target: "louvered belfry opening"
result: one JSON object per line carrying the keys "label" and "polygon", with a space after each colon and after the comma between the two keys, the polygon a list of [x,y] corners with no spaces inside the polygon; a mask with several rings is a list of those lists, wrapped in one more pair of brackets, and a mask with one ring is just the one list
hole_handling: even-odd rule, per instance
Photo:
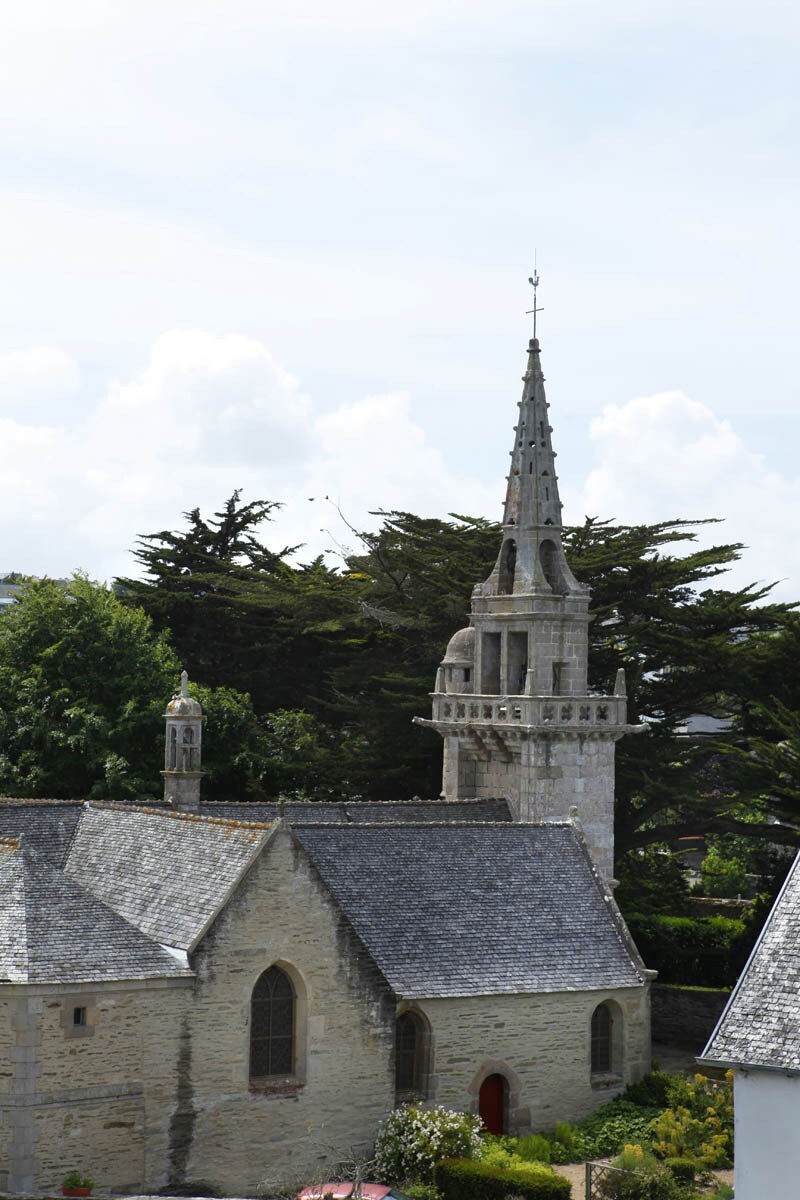
{"label": "louvered belfry opening", "polygon": [[295,994],[291,981],[284,971],[273,965],[258,980],[253,991],[251,1005],[251,1030],[250,1071],[251,1079],[292,1074],[294,1053]]}

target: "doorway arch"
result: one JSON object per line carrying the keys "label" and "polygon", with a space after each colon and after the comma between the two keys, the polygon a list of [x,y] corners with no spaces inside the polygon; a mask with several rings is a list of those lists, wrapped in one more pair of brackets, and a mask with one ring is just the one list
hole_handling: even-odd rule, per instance
{"label": "doorway arch", "polygon": [[493,1073],[486,1077],[480,1087],[478,1098],[478,1114],[489,1134],[500,1135],[507,1132],[508,1090],[508,1083],[504,1076],[498,1073]]}

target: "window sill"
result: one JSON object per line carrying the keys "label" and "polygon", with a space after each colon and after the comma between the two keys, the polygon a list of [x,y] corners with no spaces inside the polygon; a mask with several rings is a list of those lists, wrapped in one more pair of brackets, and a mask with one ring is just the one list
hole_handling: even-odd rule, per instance
{"label": "window sill", "polygon": [[622,1074],[611,1072],[598,1072],[591,1075],[591,1086],[593,1090],[606,1089],[623,1085],[624,1080]]}
{"label": "window sill", "polygon": [[271,1076],[258,1078],[249,1078],[249,1090],[251,1094],[258,1095],[285,1096],[297,1096],[305,1086],[305,1081],[295,1076]]}

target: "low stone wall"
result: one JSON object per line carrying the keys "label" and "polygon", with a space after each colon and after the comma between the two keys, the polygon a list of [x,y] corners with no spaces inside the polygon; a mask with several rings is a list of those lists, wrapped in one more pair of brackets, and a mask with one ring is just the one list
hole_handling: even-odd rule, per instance
{"label": "low stone wall", "polygon": [[700,1054],[705,1046],[726,1004],[730,994],[728,990],[704,989],[654,984],[651,991],[651,1024],[653,1041],[682,1048]]}

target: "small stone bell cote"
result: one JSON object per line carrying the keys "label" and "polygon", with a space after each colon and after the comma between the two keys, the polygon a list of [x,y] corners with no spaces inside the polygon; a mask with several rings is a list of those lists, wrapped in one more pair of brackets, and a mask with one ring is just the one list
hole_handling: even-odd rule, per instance
{"label": "small stone bell cote", "polygon": [[204,773],[201,768],[202,732],[203,717],[202,706],[188,693],[188,673],[184,670],[181,675],[181,689],[168,704],[165,712],[166,730],[165,763],[162,773],[164,780],[164,803],[179,809],[197,812],[200,805],[200,783]]}

